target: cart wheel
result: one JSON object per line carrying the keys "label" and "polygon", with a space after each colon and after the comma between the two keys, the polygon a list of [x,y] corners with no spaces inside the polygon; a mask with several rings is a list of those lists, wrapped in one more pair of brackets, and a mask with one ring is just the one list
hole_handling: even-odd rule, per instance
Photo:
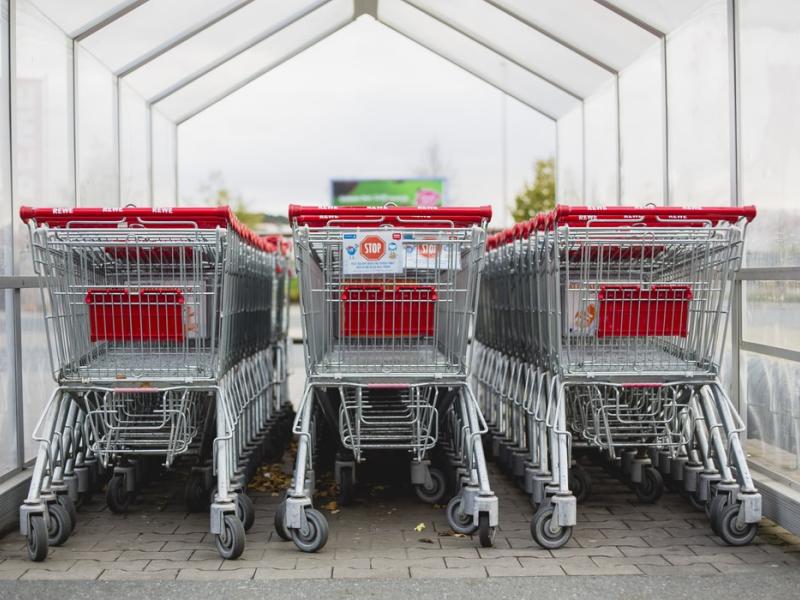
{"label": "cart wheel", "polygon": [[48,550],[48,533],[43,515],[37,514],[30,517],[28,534],[26,540],[28,556],[31,561],[40,562],[44,560],[47,556]]}
{"label": "cart wheel", "polygon": [[489,513],[484,511],[479,513],[479,519],[478,530],[481,547],[488,548],[493,546],[497,528],[489,525]]}
{"label": "cart wheel", "polygon": [[107,505],[112,512],[116,514],[122,514],[128,511],[132,498],[132,494],[125,489],[125,483],[122,475],[115,475],[109,481],[107,485],[106,496]]}
{"label": "cart wheel", "polygon": [[185,484],[184,497],[187,511],[191,513],[194,512],[202,512],[208,510],[209,506],[209,498],[208,491],[205,486],[202,476],[198,475],[191,475]]}
{"label": "cart wheel", "polygon": [[244,492],[236,494],[236,515],[241,520],[244,530],[247,531],[253,526],[255,519],[255,508],[252,499]]}
{"label": "cart wheel", "polygon": [[418,498],[422,501],[431,504],[441,503],[446,493],[447,489],[445,476],[440,469],[431,467],[429,470],[431,481],[429,485],[423,484],[415,485],[415,492]]}
{"label": "cart wheel", "polygon": [[57,494],[56,499],[57,503],[61,505],[65,509],[69,516],[71,525],[70,533],[73,531],[77,521],[77,509],[71,497],[67,494]]}
{"label": "cart wheel", "polygon": [[354,495],[354,476],[352,467],[345,467],[340,470],[340,476],[339,491],[337,495],[337,502],[342,506],[347,506],[352,504]]}
{"label": "cart wheel", "polygon": [[737,523],[737,518],[740,508],[739,503],[732,503],[724,507],[720,513],[718,525],[719,530],[718,535],[728,544],[734,546],[740,546],[749,545],[755,537],[758,531],[758,523],[745,523],[741,525]]}
{"label": "cart wheel", "polygon": [[711,501],[711,502],[707,504],[708,508],[707,512],[711,527],[715,534],[720,535],[720,519],[728,500],[727,494],[721,493],[717,493]]}
{"label": "cart wheel", "polygon": [[577,503],[582,503],[588,500],[591,494],[592,486],[591,478],[588,472],[580,465],[575,465],[570,469],[569,476],[569,487],[576,499]]}
{"label": "cart wheel", "polygon": [[571,537],[573,528],[570,526],[559,526],[558,531],[554,534],[550,528],[550,523],[554,516],[554,506],[551,504],[543,504],[537,511],[533,517],[530,528],[533,539],[543,548],[552,550],[560,548],[566,544]]}
{"label": "cart wheel", "polygon": [[245,532],[243,524],[236,514],[225,514],[223,522],[223,533],[215,535],[215,541],[218,552],[222,558],[231,560],[239,558],[244,551],[245,543]]}
{"label": "cart wheel", "polygon": [[313,553],[325,546],[328,536],[328,523],[324,515],[317,510],[312,508],[305,508],[306,526],[301,529],[289,529],[292,539],[298,549],[305,552]]}
{"label": "cart wheel", "polygon": [[69,514],[65,508],[56,502],[48,505],[49,526],[47,532],[47,544],[50,546],[59,546],[66,542],[71,532],[71,520]]}
{"label": "cart wheel", "polygon": [[285,511],[286,509],[285,502],[281,502],[276,511],[274,517],[274,529],[280,538],[285,541],[291,541],[291,537],[285,527]]}
{"label": "cart wheel", "polygon": [[461,511],[462,498],[460,494],[452,498],[447,505],[446,514],[448,523],[453,531],[460,534],[469,535],[473,535],[478,528],[475,524],[472,516]]}
{"label": "cart wheel", "polygon": [[638,499],[642,503],[651,504],[656,502],[662,496],[664,488],[663,479],[660,473],[654,468],[650,466],[643,469],[642,474],[642,481],[634,485],[634,490]]}

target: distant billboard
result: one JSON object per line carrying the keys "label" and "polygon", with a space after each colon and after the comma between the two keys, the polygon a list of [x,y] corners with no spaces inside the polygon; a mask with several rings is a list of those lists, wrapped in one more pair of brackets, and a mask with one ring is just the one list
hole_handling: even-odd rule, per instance
{"label": "distant billboard", "polygon": [[445,179],[408,179],[386,180],[373,179],[367,180],[332,180],[332,205],[337,206],[383,206],[390,203],[400,206],[441,206],[445,200]]}

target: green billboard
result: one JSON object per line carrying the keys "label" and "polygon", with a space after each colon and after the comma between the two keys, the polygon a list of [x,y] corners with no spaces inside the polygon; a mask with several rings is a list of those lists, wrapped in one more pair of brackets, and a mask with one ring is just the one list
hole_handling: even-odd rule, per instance
{"label": "green billboard", "polygon": [[445,180],[436,178],[430,179],[408,179],[386,180],[373,179],[367,180],[332,180],[332,205],[337,206],[383,206],[387,204],[394,204],[400,206],[441,206],[445,199]]}

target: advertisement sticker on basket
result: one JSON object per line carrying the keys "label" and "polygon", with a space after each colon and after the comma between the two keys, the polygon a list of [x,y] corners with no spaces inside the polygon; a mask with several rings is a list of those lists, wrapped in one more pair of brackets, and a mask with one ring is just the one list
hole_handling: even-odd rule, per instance
{"label": "advertisement sticker on basket", "polygon": [[399,232],[385,232],[357,233],[346,233],[342,235],[343,249],[343,275],[384,274],[397,274],[403,272],[403,244]]}
{"label": "advertisement sticker on basket", "polygon": [[421,235],[407,234],[405,248],[405,268],[413,269],[460,270],[460,253],[458,249],[458,242],[445,239],[440,236],[430,235]]}

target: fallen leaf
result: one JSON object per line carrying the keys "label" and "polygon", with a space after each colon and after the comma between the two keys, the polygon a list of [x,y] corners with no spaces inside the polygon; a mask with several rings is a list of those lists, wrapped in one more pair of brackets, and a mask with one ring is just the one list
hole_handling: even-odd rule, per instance
{"label": "fallen leaf", "polygon": [[435,543],[432,539],[428,538],[420,538],[418,541],[422,543],[433,544]]}
{"label": "fallen leaf", "polygon": [[329,511],[333,511],[338,509],[338,506],[336,501],[332,501],[328,503],[321,506],[321,508],[322,508]]}
{"label": "fallen leaf", "polygon": [[420,523],[414,528],[416,532],[421,532],[426,529],[426,526],[424,522],[422,523]]}

